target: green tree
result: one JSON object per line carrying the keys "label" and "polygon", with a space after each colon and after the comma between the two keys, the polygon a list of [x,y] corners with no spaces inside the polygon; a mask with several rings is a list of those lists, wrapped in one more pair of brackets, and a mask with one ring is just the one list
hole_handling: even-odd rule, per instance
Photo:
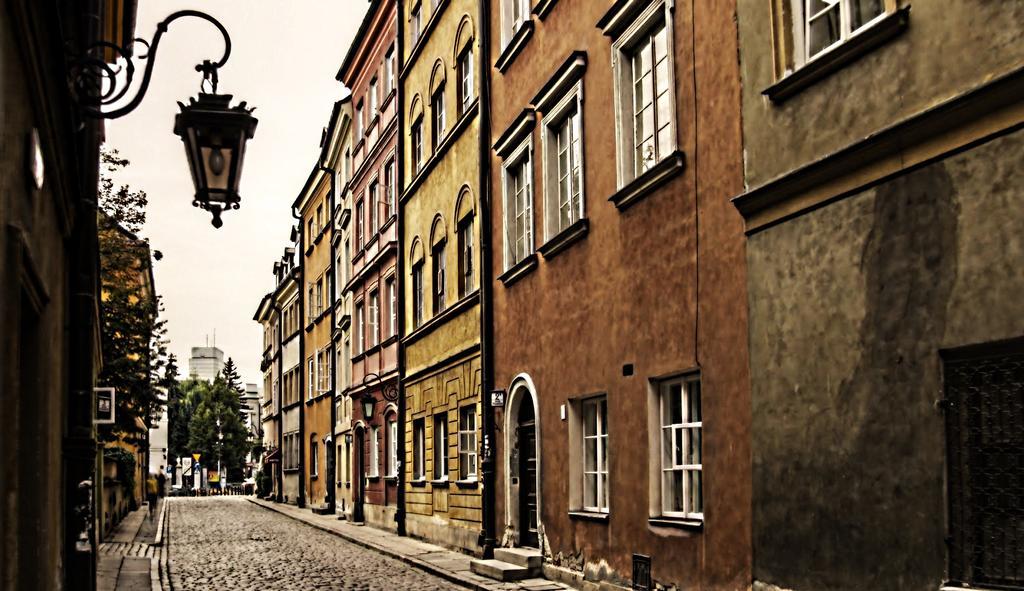
{"label": "green tree", "polygon": [[188,426],[189,431],[188,446],[190,453],[201,453],[203,465],[209,468],[215,468],[219,458],[229,480],[238,481],[242,478],[245,457],[250,448],[247,429],[241,419],[239,398],[236,391],[231,388],[222,376],[218,376],[212,383],[199,381],[195,382],[194,398],[189,401],[193,409]]}
{"label": "green tree", "polygon": [[148,200],[144,191],[133,191],[126,185],[115,188],[111,175],[130,164],[115,151],[101,152],[102,169],[100,182],[98,222],[102,294],[101,307],[103,366],[99,379],[100,385],[116,387],[116,424],[101,430],[100,436],[106,439],[137,432],[137,419],[142,419],[148,427],[158,417],[162,406],[156,388],[166,377],[164,370],[167,360],[165,321],[160,319],[161,302],[154,290],[152,278],[152,255],[148,241],[135,235],[145,224],[145,208]]}
{"label": "green tree", "polygon": [[221,372],[221,375],[229,387],[238,393],[239,397],[244,394],[244,386],[243,388],[241,377],[237,370],[237,368],[231,357],[228,358]]}

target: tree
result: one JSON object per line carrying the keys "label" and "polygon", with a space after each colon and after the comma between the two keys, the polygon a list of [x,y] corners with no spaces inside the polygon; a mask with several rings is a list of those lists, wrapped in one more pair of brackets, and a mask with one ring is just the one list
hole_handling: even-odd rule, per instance
{"label": "tree", "polygon": [[100,154],[103,167],[100,183],[98,226],[100,250],[101,285],[101,307],[103,366],[99,379],[100,385],[117,388],[116,423],[100,432],[101,437],[108,438],[137,433],[137,419],[141,419],[148,427],[158,415],[162,404],[155,387],[166,379],[166,325],[160,318],[161,302],[154,290],[152,278],[152,254],[147,240],[141,239],[135,234],[143,227],[146,218],[145,209],[148,200],[144,191],[133,191],[125,184],[116,189],[110,175],[130,164],[115,151],[104,151]]}
{"label": "tree", "polygon": [[237,368],[231,357],[228,358],[222,370],[221,375],[225,381],[228,387],[237,392],[239,396],[244,395],[244,389],[241,378],[237,370]]}
{"label": "tree", "polygon": [[230,480],[241,480],[246,455],[250,447],[247,430],[240,417],[240,401],[236,391],[231,388],[223,376],[218,376],[213,382],[193,381],[195,389],[191,401],[186,397],[193,410],[188,424],[189,436],[187,445],[191,453],[202,453],[202,463],[207,467],[215,467],[219,458]]}

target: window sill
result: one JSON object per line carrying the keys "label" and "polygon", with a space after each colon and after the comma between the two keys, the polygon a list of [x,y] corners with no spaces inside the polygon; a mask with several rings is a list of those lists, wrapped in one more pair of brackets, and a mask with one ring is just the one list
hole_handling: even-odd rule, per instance
{"label": "window sill", "polygon": [[518,28],[508,43],[502,50],[494,65],[503,75],[517,56],[521,53],[534,31],[534,23],[531,21],[527,21]]}
{"label": "window sill", "polygon": [[380,481],[381,477],[378,475],[374,475],[376,476],[366,476],[366,480],[369,482],[376,482]]}
{"label": "window sill", "polygon": [[468,479],[466,480],[459,480],[455,481],[457,488],[462,489],[476,489],[479,485],[479,481],[476,479]]}
{"label": "window sill", "polygon": [[285,473],[295,473],[299,472],[299,468],[284,468],[281,470]]}
{"label": "window sill", "polygon": [[391,475],[387,476],[385,476],[384,479],[386,483],[390,483],[392,484],[397,483],[398,479],[397,476]]}
{"label": "window sill", "polygon": [[699,531],[703,530],[704,525],[703,521],[691,519],[687,519],[664,517],[651,517],[648,521],[649,525],[653,527],[664,527],[691,530]]}
{"label": "window sill", "polygon": [[461,314],[476,304],[479,300],[479,290],[474,290],[473,292],[459,300],[439,314],[432,317],[428,320],[424,321],[405,337],[404,342],[407,346],[413,343],[433,332],[438,327],[446,323],[451,319]]}
{"label": "window sill", "polygon": [[415,487],[419,487],[421,488],[426,486],[428,482],[424,479],[420,479],[418,480],[413,480],[409,482],[409,485]]}
{"label": "window sill", "polygon": [[433,488],[448,488],[450,485],[450,481],[447,479],[440,479],[436,480],[429,481]]}
{"label": "window sill", "polygon": [[313,481],[318,480],[318,476],[317,474],[313,474],[311,475],[310,476],[310,480]]}
{"label": "window sill", "polygon": [[685,154],[680,150],[676,150],[612,195],[609,199],[619,210],[623,211],[681,173],[685,167]]}
{"label": "window sill", "polygon": [[583,218],[578,220],[554,236],[537,250],[546,260],[550,260],[587,235],[589,230],[589,222],[587,218]]}
{"label": "window sill", "polygon": [[538,265],[536,253],[532,253],[521,261],[514,265],[497,277],[504,285],[507,288],[532,271],[537,268]]}
{"label": "window sill", "polygon": [[909,7],[904,7],[889,14],[873,25],[858,33],[843,43],[810,61],[765,89],[762,93],[768,97],[775,105],[781,103],[836,71],[850,64],[901,33],[908,28],[909,14]]}
{"label": "window sill", "polygon": [[540,0],[534,8],[533,7],[532,13],[538,17],[542,22],[554,7],[558,0]]}
{"label": "window sill", "polygon": [[605,523],[609,521],[610,517],[609,513],[596,512],[590,511],[568,511],[569,519]]}

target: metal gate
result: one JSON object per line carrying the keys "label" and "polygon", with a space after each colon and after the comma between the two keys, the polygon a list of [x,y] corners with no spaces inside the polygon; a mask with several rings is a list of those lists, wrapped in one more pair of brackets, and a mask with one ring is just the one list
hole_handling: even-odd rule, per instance
{"label": "metal gate", "polygon": [[1008,589],[1024,589],[1024,339],[982,348],[975,347],[943,355],[945,372],[949,502],[949,576],[955,582]]}

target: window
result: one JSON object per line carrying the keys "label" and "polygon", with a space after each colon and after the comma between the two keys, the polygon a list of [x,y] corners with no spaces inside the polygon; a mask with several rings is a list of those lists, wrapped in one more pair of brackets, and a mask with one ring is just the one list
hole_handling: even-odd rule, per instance
{"label": "window", "polygon": [[318,443],[315,432],[311,437],[310,442],[310,465],[309,470],[311,478],[315,478],[319,475],[318,466]]}
{"label": "window", "polygon": [[315,362],[313,357],[309,357],[307,361],[308,376],[307,385],[307,399],[312,399],[314,396],[316,379]]}
{"label": "window", "polygon": [[377,216],[379,206],[378,187],[378,182],[375,181],[370,184],[367,201],[368,212],[367,241],[376,235],[378,229]]}
{"label": "window", "polygon": [[384,168],[385,196],[384,202],[385,210],[383,220],[385,222],[391,218],[396,212],[395,195],[396,188],[395,169],[394,158],[387,161]]}
{"label": "window", "polygon": [[356,305],[356,353],[362,353],[365,349],[364,343],[365,323],[363,304],[361,302]]}
{"label": "window", "polygon": [[413,420],[413,480],[425,480],[425,463],[424,459],[425,447],[425,420],[422,418]]}
{"label": "window", "polygon": [[444,84],[442,83],[434,93],[431,99],[432,117],[432,148],[434,152],[442,140],[446,132],[446,118],[445,105]]}
{"label": "window", "polygon": [[343,277],[343,284],[347,285],[350,277],[349,272],[349,267],[351,260],[350,244],[347,239],[344,243],[344,251],[343,268],[344,272]]}
{"label": "window", "polygon": [[854,34],[871,24],[885,13],[885,0],[791,0],[792,12],[794,16],[794,49],[801,64],[810,61],[847,40]]}
{"label": "window", "polygon": [[377,81],[375,77],[369,82],[368,97],[368,114],[371,119],[377,115],[378,111]]}
{"label": "window", "polygon": [[459,224],[458,235],[458,248],[459,298],[465,297],[475,289],[475,285],[473,263],[473,216],[469,215]]}
{"label": "window", "polygon": [[380,340],[379,325],[379,292],[375,290],[370,293],[368,311],[368,336],[369,346],[373,347],[379,344]]}
{"label": "window", "polygon": [[434,416],[433,447],[434,460],[433,465],[433,479],[440,481],[448,479],[448,471],[447,412],[443,412]]}
{"label": "window", "polygon": [[530,255],[533,249],[532,230],[532,168],[530,156],[529,142],[517,152],[505,167],[505,268],[509,269]]}
{"label": "window", "polygon": [[368,470],[367,475],[370,477],[379,477],[380,446],[380,427],[373,427],[370,436],[370,456],[368,464]]}
{"label": "window", "polygon": [[458,91],[459,116],[465,114],[474,98],[475,88],[472,44],[470,43],[466,48],[459,56],[457,63],[457,73],[459,82]]}
{"label": "window", "polygon": [[583,217],[584,209],[581,138],[582,128],[580,86],[575,91],[560,102],[545,119],[544,132],[544,145],[547,177],[544,185],[547,238],[553,237]]}
{"label": "window", "polygon": [[418,2],[412,9],[410,20],[410,48],[415,47],[421,35],[422,15],[422,7]]}
{"label": "window", "polygon": [[323,213],[323,204],[318,204],[315,212],[316,228],[317,233],[323,230],[324,226]]}
{"label": "window", "polygon": [[388,325],[387,336],[392,337],[397,335],[397,292],[394,277],[389,277],[385,282],[385,296],[388,302]]}
{"label": "window", "polygon": [[395,87],[395,50],[393,45],[388,51],[385,57],[384,66],[384,96],[387,97]]}
{"label": "window", "polygon": [[420,261],[414,264],[412,272],[413,324],[414,328],[419,327],[423,322],[424,305],[423,296],[423,262]]}
{"label": "window", "polygon": [[502,31],[502,47],[508,45],[514,35],[530,18],[530,0],[503,0],[502,10],[503,16],[502,20],[503,24]]}
{"label": "window", "polygon": [[324,298],[324,284],[322,276],[315,284],[315,301],[312,306],[312,310],[313,320],[323,312]]}
{"label": "window", "polygon": [[348,388],[351,384],[350,364],[351,360],[351,346],[350,342],[347,338],[343,343],[343,360],[342,369],[343,373],[342,388]]}
{"label": "window", "polygon": [[363,128],[363,104],[361,100],[356,107],[354,120],[355,128],[355,140],[357,143],[361,141],[364,135]]}
{"label": "window", "polygon": [[608,460],[607,399],[603,397],[582,401],[583,425],[583,454],[584,458],[583,477],[583,509],[589,511],[608,512]]}
{"label": "window", "polygon": [[398,473],[398,453],[397,448],[398,435],[397,420],[393,415],[387,422],[387,460],[386,475],[389,477],[397,477]]}
{"label": "window", "polygon": [[477,476],[477,429],[476,406],[465,406],[460,409],[458,439],[459,465],[459,480],[475,480]]}
{"label": "window", "polygon": [[363,209],[364,207],[363,200],[359,200],[356,205],[356,243],[357,249],[362,249],[364,242],[364,224]]}
{"label": "window", "polygon": [[316,236],[316,232],[314,226],[314,221],[312,218],[307,221],[307,246],[312,245],[314,241]]}
{"label": "window", "polygon": [[676,113],[674,99],[673,58],[671,48],[672,14],[664,2],[654,2],[613,44],[613,58],[617,81],[614,88],[619,114],[617,130],[620,187],[628,183],[674,152],[676,148]]}
{"label": "window", "polygon": [[436,315],[444,311],[446,305],[445,290],[445,241],[443,240],[434,246],[432,255],[433,275],[434,279],[433,300],[433,313]]}
{"label": "window", "polygon": [[692,376],[660,384],[661,450],[661,508],[663,516],[681,518],[702,519],[703,508],[702,485],[702,454],[701,449],[702,423],[700,381],[698,377]]}
{"label": "window", "polygon": [[283,457],[282,468],[286,470],[293,470],[298,468],[298,461],[299,455],[298,451],[299,437],[299,433],[297,432],[284,433],[282,449]]}
{"label": "window", "polygon": [[422,126],[422,116],[413,123],[411,130],[411,164],[413,173],[417,172],[422,168],[423,162],[423,149]]}

